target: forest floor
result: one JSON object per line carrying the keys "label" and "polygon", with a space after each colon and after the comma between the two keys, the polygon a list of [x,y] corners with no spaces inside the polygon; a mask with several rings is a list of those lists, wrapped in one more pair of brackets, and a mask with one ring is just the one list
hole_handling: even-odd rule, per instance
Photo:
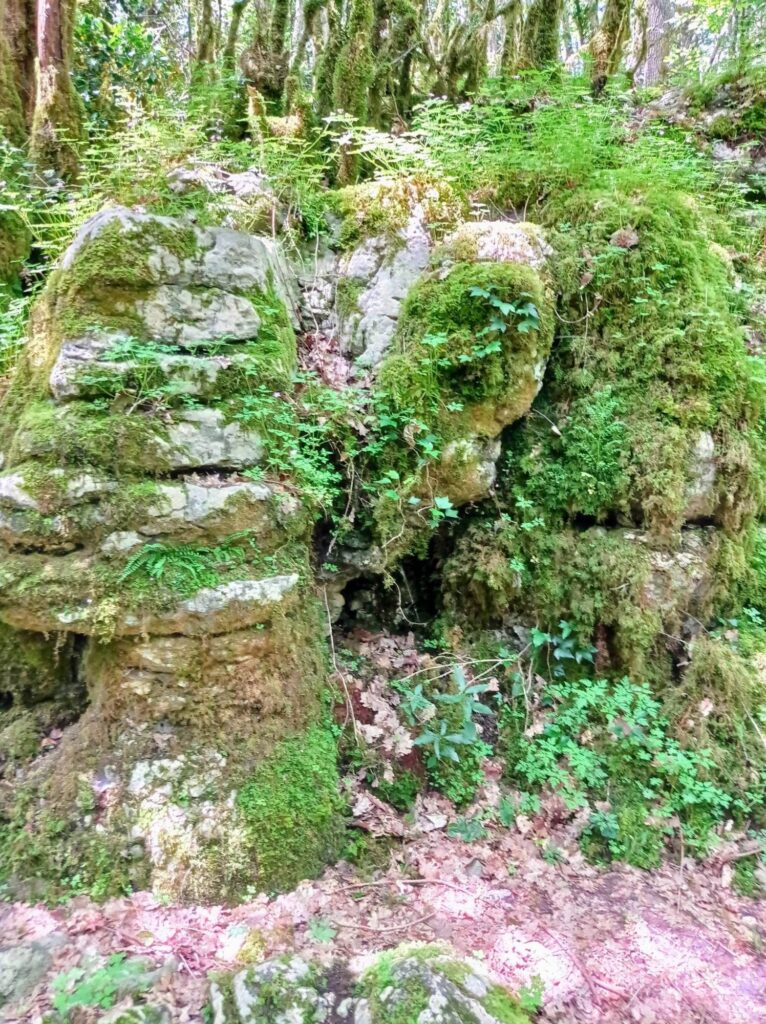
{"label": "forest floor", "polygon": [[[0,940],[6,948],[38,942],[53,954],[48,970],[22,1007],[6,1008],[8,1022],[35,1022],[51,1005],[53,977],[116,952],[143,958],[160,971],[151,998],[170,1007],[173,1022],[202,1022],[209,971],[237,969],[247,962],[290,951],[325,962],[346,962],[405,941],[447,941],[462,954],[478,958],[514,991],[542,982],[542,1021],[667,1024],[702,1022],[745,1024],[766,1020],[766,902],[740,898],[731,889],[732,863],[720,849],[715,860],[667,865],[651,873],[619,865],[608,869],[590,866],[571,844],[572,823],[556,825],[555,801],[534,820],[518,818],[514,828],[491,828],[482,840],[469,843],[446,833],[454,808],[440,796],[423,797],[406,819],[360,790],[353,807],[358,823],[374,833],[392,836],[386,863],[372,875],[343,862],[286,894],[271,899],[265,895],[233,908],[217,906],[170,907],[144,892],[98,905],[81,896],[56,909],[17,903],[0,909]],[[544,830],[562,858],[553,864],[542,857],[539,836]],[[98,1011],[78,1010],[77,1023],[98,1019]]]}
{"label": "forest floor", "polygon": [[[572,812],[555,793],[543,798],[539,811],[502,824],[497,813],[504,790],[502,761],[489,757],[483,764],[485,780],[471,805],[460,810],[438,792],[421,793],[410,811],[401,814],[375,796],[368,786],[368,767],[346,776],[342,783],[351,813],[347,857],[320,876],[281,896],[258,895],[238,906],[171,906],[144,891],[100,905],[80,895],[57,907],[19,903],[0,905],[0,992],[7,983],[7,952],[30,978],[23,1002],[0,1009],[0,1018],[11,1024],[36,1024],[52,1006],[59,978],[75,969],[86,977],[116,953],[144,960],[152,976],[151,1001],[167,1005],[173,1024],[205,1021],[209,972],[234,970],[285,953],[361,969],[366,955],[407,942],[447,942],[461,955],[480,959],[511,991],[541,992],[540,1020],[562,1024],[697,1024],[755,1024],[766,1021],[766,901],[741,897],[733,886],[736,861],[755,852],[733,833],[704,861],[689,856],[689,850],[670,848],[664,866],[650,872],[623,865],[597,866],[586,861],[578,843],[591,811]],[[411,636],[357,629],[335,638],[335,668],[359,741],[393,764],[403,751],[416,756],[391,703],[391,679],[416,675],[432,662]],[[104,1010],[76,1006],[68,1018],[71,1024],[92,1024]]]}

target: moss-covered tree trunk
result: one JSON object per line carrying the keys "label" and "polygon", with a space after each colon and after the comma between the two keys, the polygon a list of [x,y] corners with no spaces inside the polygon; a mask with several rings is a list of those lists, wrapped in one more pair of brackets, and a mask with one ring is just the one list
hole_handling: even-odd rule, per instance
{"label": "moss-covered tree trunk", "polygon": [[[372,51],[371,40],[375,17],[375,12],[372,0],[352,0],[352,4],[344,42],[338,55],[333,74],[333,94],[334,106],[350,115],[361,124],[366,123],[369,107],[369,90],[374,77],[375,67]],[[339,180],[346,185],[355,178],[358,160],[348,149],[341,153]]]}
{"label": "moss-covered tree trunk", "polygon": [[[17,36],[16,28],[20,27],[19,16],[21,12],[15,0],[0,0],[0,128],[5,136],[14,144],[21,145],[27,134],[23,95],[19,75],[19,66],[12,45]],[[31,28],[26,30],[26,34],[30,34]]]}
{"label": "moss-covered tree trunk", "polygon": [[592,64],[591,76],[593,91],[597,95],[602,92],[608,80],[619,68],[630,32],[630,18],[631,0],[607,0],[602,19],[598,29],[593,36],[589,47]]}
{"label": "moss-covered tree trunk", "polygon": [[510,74],[515,70],[519,57],[523,27],[523,5],[522,0],[515,0],[507,10],[503,17],[505,32],[501,60],[501,70],[503,74]]}
{"label": "moss-covered tree trunk", "polygon": [[521,44],[520,67],[528,69],[542,69],[553,65],[558,61],[560,53],[560,38],[563,9],[563,0],[533,0],[526,17]]}
{"label": "moss-covered tree trunk", "polygon": [[36,94],[31,139],[31,153],[40,170],[52,169],[68,179],[76,176],[78,165],[77,149],[82,137],[82,107],[71,80],[74,23],[76,0],[37,0],[37,61]]}
{"label": "moss-covered tree trunk", "polygon": [[229,25],[225,45],[223,51],[223,61],[224,67],[228,72],[233,72],[235,68],[237,46],[242,19],[245,11],[249,3],[249,0],[236,0],[232,5]]}
{"label": "moss-covered tree trunk", "polygon": [[197,35],[197,45],[195,57],[195,72],[198,79],[208,77],[215,55],[215,26],[212,0],[202,0],[199,25]]}

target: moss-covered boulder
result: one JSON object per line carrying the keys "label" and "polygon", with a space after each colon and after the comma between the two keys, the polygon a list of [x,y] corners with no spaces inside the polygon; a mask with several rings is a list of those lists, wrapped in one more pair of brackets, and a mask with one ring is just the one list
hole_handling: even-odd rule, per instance
{"label": "moss-covered boulder", "polygon": [[346,1020],[350,1024],[526,1024],[531,1018],[507,990],[493,981],[477,962],[459,959],[447,946],[406,945],[365,958],[364,966],[335,964],[328,971],[294,956],[268,961],[229,977],[221,976],[211,983],[211,1001],[214,1024],[287,1024],[293,1022],[320,1024]]}
{"label": "moss-covered boulder", "polygon": [[[263,471],[266,437],[244,416],[279,388],[289,393],[296,357],[294,294],[286,263],[273,240],[115,209],[89,220],[65,254],[33,312],[29,342],[0,413],[4,467],[0,479],[0,628],[23,665],[6,688],[11,709],[0,733],[17,750],[34,753],[31,711],[42,701],[57,703],[77,685],[85,692],[85,709],[26,769],[3,806],[2,875],[19,891],[32,876],[44,896],[72,886],[102,896],[134,886],[148,886],[170,900],[218,901],[235,898],[247,889],[287,887],[318,870],[340,841],[335,749],[322,700],[325,672],[323,637],[309,559],[312,519],[299,493]],[[308,786],[300,818],[283,804],[288,791],[297,806]],[[289,753],[298,742],[302,759]]]}

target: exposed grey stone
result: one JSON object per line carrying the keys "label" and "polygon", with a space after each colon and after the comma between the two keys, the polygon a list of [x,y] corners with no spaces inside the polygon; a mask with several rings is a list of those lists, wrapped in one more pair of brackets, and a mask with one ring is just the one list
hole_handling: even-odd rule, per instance
{"label": "exposed grey stone", "polygon": [[12,472],[0,476],[0,504],[20,509],[39,510],[38,501],[27,491],[22,472]]}
{"label": "exposed grey stone", "polygon": [[17,1003],[27,997],[51,967],[52,959],[49,946],[36,942],[32,942],[8,947],[0,948],[0,1007],[10,1003]]}
{"label": "exposed grey stone", "polygon": [[237,422],[226,423],[220,411],[210,408],[191,410],[177,414],[175,420],[168,428],[167,442],[157,442],[162,454],[173,469],[216,467],[232,469],[242,469],[256,465],[262,460],[264,453],[262,438],[258,432],[246,429]]}
{"label": "exposed grey stone", "polygon": [[715,444],[712,434],[706,431],[701,432],[692,451],[688,482],[685,496],[686,500],[684,515],[686,521],[711,517],[715,513],[717,501],[716,486],[717,465],[715,455]]}
{"label": "exposed grey stone", "polygon": [[[117,486],[114,481],[102,478],[97,478],[87,473],[80,473],[67,478],[60,494],[56,498],[57,505],[65,507],[72,506],[96,499],[114,491]],[[0,476],[0,504],[17,509],[41,511],[41,505],[37,498],[29,492],[24,473],[19,470]],[[48,474],[54,479],[65,479],[65,472],[59,469],[51,469]]]}
{"label": "exposed grey stone", "polygon": [[[180,484],[159,484],[155,498],[145,511],[154,522],[145,523],[140,528],[142,533],[150,535],[167,532],[175,524],[186,524],[203,525],[212,517],[238,502],[252,506],[262,505],[270,501],[274,495],[269,486],[255,482],[244,482],[213,486],[185,482]],[[298,502],[289,498],[279,506],[282,512],[296,512],[298,507]]]}
{"label": "exposed grey stone", "polygon": [[133,531],[116,531],[108,536],[101,544],[101,551],[108,555],[125,553],[135,548],[143,543],[143,538],[137,533]]}
{"label": "exposed grey stone", "polygon": [[[206,633],[221,633],[258,623],[296,587],[299,581],[299,574],[293,573],[260,579],[236,580],[200,590],[192,597],[183,601],[172,611],[141,617],[127,614],[117,631],[125,633],[170,634],[180,632],[191,635]],[[62,625],[68,624],[60,619]]]}
{"label": "exposed grey stone", "polygon": [[428,264],[430,249],[429,235],[421,218],[414,214],[393,239],[383,236],[367,239],[349,255],[340,260],[337,271],[339,280],[345,279],[360,286],[357,302],[357,310],[340,317],[339,327],[342,349],[358,357],[357,362],[361,367],[374,367],[382,360],[394,334],[402,302],[413,284]]}
{"label": "exposed grey stone", "polygon": [[210,288],[202,292],[172,285],[161,285],[146,299],[136,303],[136,311],[143,319],[148,336],[159,341],[185,347],[228,341],[240,342],[256,338],[261,320],[248,298],[216,288]]}

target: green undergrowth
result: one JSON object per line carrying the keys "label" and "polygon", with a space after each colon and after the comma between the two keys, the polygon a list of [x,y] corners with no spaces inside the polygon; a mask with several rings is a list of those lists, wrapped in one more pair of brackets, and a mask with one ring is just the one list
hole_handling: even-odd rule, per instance
{"label": "green undergrowth", "polygon": [[[589,808],[591,813],[583,842],[591,856],[625,860],[642,868],[657,867],[667,842],[673,840],[699,855],[708,851],[728,818],[762,827],[766,789],[766,757],[752,748],[748,759],[740,749],[737,763],[730,724],[722,746],[713,721],[706,736],[695,735],[686,719],[704,716],[697,703],[683,702],[681,707],[666,696],[660,700],[646,683],[633,683],[626,677],[614,680],[578,677],[574,669],[569,678],[547,683],[535,696],[533,708],[523,699],[516,699],[503,710],[501,730],[509,781],[529,792],[549,789],[561,795],[569,808]],[[538,724],[530,736],[530,712]],[[723,749],[725,760],[717,759]]]}

